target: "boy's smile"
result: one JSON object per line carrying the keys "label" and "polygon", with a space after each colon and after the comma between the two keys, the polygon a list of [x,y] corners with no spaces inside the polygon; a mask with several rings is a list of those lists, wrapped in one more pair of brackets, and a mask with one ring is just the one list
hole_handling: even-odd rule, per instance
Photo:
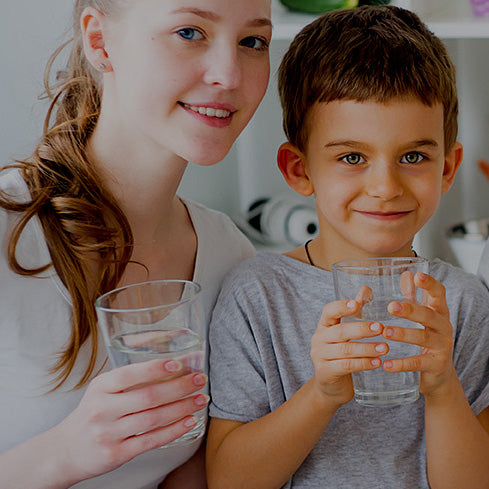
{"label": "boy's smile", "polygon": [[450,188],[461,154],[458,142],[446,158],[444,154],[443,110],[441,104],[430,107],[411,97],[382,103],[374,101],[361,102],[346,100],[315,104],[308,118],[308,139],[304,153],[297,151],[305,165],[309,188],[304,194],[314,192],[319,219],[322,266],[327,267],[335,261],[372,256],[408,256],[412,254],[410,248],[414,236],[436,211],[441,195]]}

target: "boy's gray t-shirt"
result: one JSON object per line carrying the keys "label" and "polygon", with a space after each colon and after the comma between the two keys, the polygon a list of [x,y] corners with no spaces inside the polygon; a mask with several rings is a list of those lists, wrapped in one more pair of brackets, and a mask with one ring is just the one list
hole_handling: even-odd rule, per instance
{"label": "boy's gray t-shirt", "polygon": [[[256,257],[241,264],[226,279],[215,309],[210,329],[210,385],[212,401],[209,412],[212,417],[248,422],[264,416],[280,406],[315,374],[310,356],[310,342],[325,304],[334,300],[332,273],[281,255],[260,252]],[[284,487],[298,489],[360,488],[365,489],[428,489],[424,427],[424,403],[422,398],[409,405],[386,408],[363,407],[352,400],[336,412],[319,441],[300,467]],[[476,277],[439,260],[430,263],[430,274],[445,285],[451,320],[454,330],[454,365],[471,407],[476,415],[489,405],[489,293]]]}

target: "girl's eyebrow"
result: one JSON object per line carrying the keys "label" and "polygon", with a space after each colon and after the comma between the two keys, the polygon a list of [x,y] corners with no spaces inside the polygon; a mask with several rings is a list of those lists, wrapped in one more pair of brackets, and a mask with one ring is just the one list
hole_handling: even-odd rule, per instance
{"label": "girl's eyebrow", "polygon": [[[209,20],[216,22],[222,18],[219,15],[211,11],[201,9],[194,7],[182,7],[171,12],[171,14],[185,13],[189,13],[203,18]],[[272,26],[272,22],[269,18],[263,17],[265,18],[257,18],[252,20],[247,23],[247,26],[253,27]]]}

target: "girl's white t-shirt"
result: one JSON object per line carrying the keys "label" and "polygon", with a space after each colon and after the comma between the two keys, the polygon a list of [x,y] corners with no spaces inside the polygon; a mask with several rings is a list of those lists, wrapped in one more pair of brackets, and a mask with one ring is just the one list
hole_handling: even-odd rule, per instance
{"label": "girl's white t-shirt", "polygon": [[[85,389],[70,391],[86,368],[91,346],[86,343],[80,351],[73,373],[63,387],[52,393],[46,393],[51,388],[49,371],[56,359],[56,355],[69,340],[71,329],[71,302],[68,292],[52,268],[38,277],[22,276],[13,272],[8,266],[7,257],[8,236],[19,215],[1,209],[0,215],[0,389],[2,400],[0,404],[0,453],[58,424],[77,407]],[[206,323],[208,325],[221,283],[226,273],[239,262],[254,255],[254,247],[226,215],[190,201],[185,201],[198,239],[198,247],[193,280],[201,284]],[[137,457],[118,469],[102,476],[81,482],[72,487],[79,489],[154,489],[167,474],[187,460],[197,450],[200,441],[188,446],[156,449]],[[30,220],[21,237],[17,251],[19,262],[26,268],[38,267],[51,261],[40,223],[36,217]],[[27,187],[18,170],[1,173],[0,189],[22,201],[29,198]],[[100,338],[96,372],[106,361],[106,350]],[[26,470],[35,470],[36,460],[25,460]],[[110,370],[108,363],[101,371]]]}

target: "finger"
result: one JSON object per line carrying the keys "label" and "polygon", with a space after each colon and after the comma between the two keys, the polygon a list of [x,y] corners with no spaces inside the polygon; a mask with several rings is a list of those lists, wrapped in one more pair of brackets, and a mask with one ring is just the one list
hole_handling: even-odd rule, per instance
{"label": "finger", "polygon": [[405,358],[397,359],[391,359],[384,361],[383,366],[384,370],[390,372],[413,371],[423,371],[427,360],[425,355],[418,355]]}
{"label": "finger", "polygon": [[366,321],[361,322],[345,322],[334,325],[327,328],[320,329],[316,335],[316,341],[323,343],[341,343],[352,340],[357,340],[374,337],[380,335],[383,330],[383,326],[380,322]]}
{"label": "finger", "polygon": [[387,353],[389,349],[387,344],[382,342],[345,342],[343,343],[338,343],[322,345],[319,355],[322,360],[337,360],[351,358],[373,358],[378,357]]}
{"label": "finger", "polygon": [[126,392],[117,395],[121,411],[123,415],[138,412],[172,403],[190,395],[198,391],[204,387],[207,381],[207,376],[202,373],[193,373],[170,380],[152,384],[148,384],[136,389]]}
{"label": "finger", "polygon": [[132,458],[137,455],[156,448],[162,447],[182,436],[196,426],[198,419],[194,416],[188,416],[180,420],[167,426],[134,436],[127,438],[122,444],[120,448],[125,452],[126,456]]}
{"label": "finger", "polygon": [[184,366],[181,361],[173,360],[151,360],[151,361],[133,364],[120,367],[100,375],[94,379],[96,388],[104,392],[111,393],[116,393],[130,389],[139,385],[162,381],[172,377],[184,371]]}
{"label": "finger", "polygon": [[386,325],[382,334],[386,339],[394,341],[417,345],[427,348],[433,348],[439,335],[425,328],[409,328],[397,327]]}
{"label": "finger", "polygon": [[438,281],[429,275],[424,273],[417,273],[415,277],[415,284],[426,291],[425,298],[425,305],[443,315],[449,316],[449,312],[446,300],[446,291],[444,286]]}
{"label": "finger", "polygon": [[205,408],[209,401],[210,397],[202,393],[169,404],[148,410],[128,415],[122,418],[118,424],[119,437],[124,439],[136,434],[148,432],[161,427],[166,426]]}
{"label": "finger", "polygon": [[452,328],[448,319],[437,312],[425,306],[393,301],[388,306],[388,312],[394,316],[404,318],[412,322],[421,324],[426,328],[437,332],[446,336],[451,336],[452,332]]}
{"label": "finger", "polygon": [[377,358],[351,358],[347,359],[342,359],[327,361],[328,377],[338,377],[357,372],[369,370],[373,370],[379,368],[382,362]]}
{"label": "finger", "polygon": [[359,303],[360,307],[361,307],[365,304],[372,301],[373,299],[373,293],[370,287],[366,286],[362,286],[357,294],[355,298],[355,301]]}
{"label": "finger", "polygon": [[349,316],[355,313],[358,309],[359,304],[352,300],[342,300],[340,301],[336,301],[329,303],[323,308],[321,316],[318,325],[320,326],[329,327],[339,323],[342,317]]}
{"label": "finger", "polygon": [[405,301],[411,303],[416,303],[416,287],[414,281],[414,277],[413,273],[407,270],[402,273],[400,277],[400,287],[402,295]]}

